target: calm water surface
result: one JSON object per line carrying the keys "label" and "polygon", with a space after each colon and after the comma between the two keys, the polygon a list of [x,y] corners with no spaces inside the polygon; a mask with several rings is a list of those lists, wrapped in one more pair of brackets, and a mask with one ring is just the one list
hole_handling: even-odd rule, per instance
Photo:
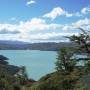
{"label": "calm water surface", "polygon": [[41,78],[39,77],[42,77],[44,75],[54,71],[55,69],[55,64],[54,64],[56,60],[57,54],[56,52],[52,51],[45,51],[31,50],[0,50],[0,54],[4,55],[9,58],[9,63],[14,65],[21,66],[26,66],[27,72],[29,77],[34,79],[37,80]]}

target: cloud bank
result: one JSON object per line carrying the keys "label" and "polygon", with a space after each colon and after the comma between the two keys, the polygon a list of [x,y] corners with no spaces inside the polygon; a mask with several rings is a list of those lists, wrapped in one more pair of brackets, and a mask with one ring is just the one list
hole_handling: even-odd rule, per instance
{"label": "cloud bank", "polygon": [[44,41],[48,40],[46,41],[51,40],[62,40],[62,37],[67,36],[69,36],[75,34],[76,34],[77,36],[78,32],[75,32],[76,28],[81,27],[85,28],[90,29],[90,19],[87,18],[79,20],[73,23],[67,24],[62,25],[64,24],[48,23],[43,19],[37,18],[33,18],[33,19],[23,22],[25,21],[20,21],[19,24],[0,24],[0,39],[4,39],[3,38],[7,40],[14,40],[29,41],[27,42],[32,41],[42,41],[46,40]]}

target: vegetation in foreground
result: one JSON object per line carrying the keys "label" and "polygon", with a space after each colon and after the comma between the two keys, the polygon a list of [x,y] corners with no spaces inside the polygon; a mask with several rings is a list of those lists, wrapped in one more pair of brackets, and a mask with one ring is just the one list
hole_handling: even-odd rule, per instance
{"label": "vegetation in foreground", "polygon": [[20,67],[15,66],[11,65],[10,66],[7,60],[9,59],[5,57],[6,56],[0,55],[0,90],[26,90],[22,88],[25,88],[23,87],[29,86],[29,88],[32,84],[33,83],[36,81],[29,79],[28,78],[25,67],[24,66]]}
{"label": "vegetation in foreground", "polygon": [[[33,80],[29,80],[27,75],[26,72],[25,67],[20,67],[9,65],[7,61],[6,62],[7,58],[6,57],[0,56],[1,57],[0,60],[0,90],[89,90],[90,88],[90,86],[88,82],[90,81],[90,76],[89,78],[90,72],[90,32],[84,30],[80,28],[80,30],[83,32],[80,35],[76,36],[74,35],[70,37],[67,37],[73,42],[74,42],[78,44],[78,46],[72,47],[66,48],[68,47],[63,47],[58,53],[57,62],[55,63],[56,65],[56,72],[54,72],[43,77],[38,81],[36,82]],[[83,55],[83,57],[80,57],[80,55]]]}

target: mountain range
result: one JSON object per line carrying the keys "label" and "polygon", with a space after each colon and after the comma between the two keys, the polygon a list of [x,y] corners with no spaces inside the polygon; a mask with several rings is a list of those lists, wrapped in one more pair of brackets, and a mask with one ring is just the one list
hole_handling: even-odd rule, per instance
{"label": "mountain range", "polygon": [[60,43],[52,42],[47,42],[33,43],[19,41],[15,41],[5,40],[0,40],[0,50],[38,50],[51,51],[56,51],[63,47],[71,47],[75,45],[75,43],[69,42],[58,42]]}

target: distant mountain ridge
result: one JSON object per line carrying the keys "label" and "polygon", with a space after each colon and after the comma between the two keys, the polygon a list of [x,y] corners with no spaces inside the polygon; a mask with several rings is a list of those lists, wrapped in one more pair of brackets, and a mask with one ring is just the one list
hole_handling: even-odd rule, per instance
{"label": "distant mountain ridge", "polygon": [[21,44],[28,44],[28,42],[17,41],[5,40],[0,40],[0,44],[13,44],[11,45],[19,44],[17,45]]}
{"label": "distant mountain ridge", "polygon": [[0,40],[0,49],[3,50],[28,50],[26,49],[31,50],[37,50],[50,51],[56,51],[63,47],[72,47],[77,44],[70,42],[62,42],[58,43],[52,42],[44,42],[40,43],[42,42],[38,43],[31,43],[19,41],[14,41],[4,40]]}

